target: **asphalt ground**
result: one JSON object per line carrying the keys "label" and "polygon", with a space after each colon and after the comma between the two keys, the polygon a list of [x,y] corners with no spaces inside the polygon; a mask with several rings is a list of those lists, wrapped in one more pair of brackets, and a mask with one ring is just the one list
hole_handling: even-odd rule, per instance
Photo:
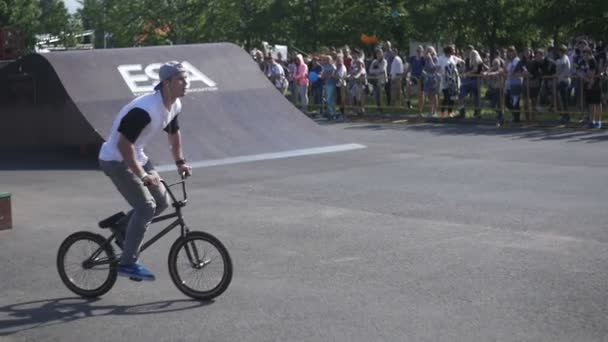
{"label": "asphalt ground", "polygon": [[[168,248],[178,234],[173,232],[144,253],[141,261],[158,276],[155,282],[137,283],[121,278],[110,292],[96,301],[79,299],[60,282],[55,265],[56,251],[64,238],[79,229],[101,232],[95,222],[126,207],[107,178],[88,164],[59,157],[0,159],[0,191],[12,192],[14,229],[0,232],[0,341],[537,341],[608,341],[608,232],[606,228],[608,134],[568,129],[496,129],[487,125],[434,124],[343,123],[324,126],[349,142],[367,145],[361,150],[196,169],[189,183],[190,202],[185,210],[189,226],[215,234],[228,248],[234,261],[234,277],[226,293],[211,302],[197,302],[186,297],[173,286],[167,271]],[[161,227],[151,226],[148,235]]]}

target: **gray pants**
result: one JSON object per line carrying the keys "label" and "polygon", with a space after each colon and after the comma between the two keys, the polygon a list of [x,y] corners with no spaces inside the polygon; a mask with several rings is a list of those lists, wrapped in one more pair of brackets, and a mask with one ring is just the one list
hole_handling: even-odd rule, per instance
{"label": "gray pants", "polygon": [[[164,185],[146,187],[141,180],[130,171],[124,162],[110,161],[105,161],[99,160],[100,166],[103,171],[112,181],[118,190],[126,200],[133,208],[129,214],[130,219],[127,227],[125,240],[123,243],[123,251],[120,263],[122,265],[130,265],[137,262],[140,247],[145,233],[153,217],[159,214],[168,207],[170,200]],[[149,161],[143,168],[148,173],[156,172]]]}
{"label": "gray pants", "polygon": [[296,85],[296,104],[299,105],[301,110],[306,111],[308,110],[309,99],[308,96],[308,86],[298,85]]}

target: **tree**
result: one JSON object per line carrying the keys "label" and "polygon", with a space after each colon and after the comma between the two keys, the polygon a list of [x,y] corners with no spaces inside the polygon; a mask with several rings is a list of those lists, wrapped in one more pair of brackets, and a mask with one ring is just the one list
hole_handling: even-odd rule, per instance
{"label": "tree", "polygon": [[85,29],[96,29],[97,47],[103,46],[104,33],[111,32],[115,46],[132,46],[136,44],[172,44],[230,41],[248,48],[258,46],[263,41],[291,45],[306,51],[317,51],[325,46],[360,45],[360,34],[376,34],[382,41],[391,40],[404,48],[410,39],[492,47],[510,45],[546,44],[550,38],[564,38],[580,32],[606,34],[608,29],[604,23],[608,16],[608,1],[602,0],[424,0],[344,0],[340,1],[320,0],[141,0],[82,0],[83,6],[79,14]]}
{"label": "tree", "polygon": [[12,27],[20,29],[25,33],[26,41],[28,48],[33,48],[36,40],[35,36],[39,29],[38,17],[40,13],[40,9],[36,0],[0,0],[0,27]]}
{"label": "tree", "polygon": [[46,33],[57,36],[61,35],[67,32],[69,28],[69,22],[70,16],[64,3],[62,0],[39,0],[40,13],[39,18],[40,25],[38,29],[40,33]]}

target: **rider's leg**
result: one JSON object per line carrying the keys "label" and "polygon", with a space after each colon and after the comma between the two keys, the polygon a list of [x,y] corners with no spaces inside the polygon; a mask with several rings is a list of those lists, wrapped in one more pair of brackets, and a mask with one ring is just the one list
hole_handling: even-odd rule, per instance
{"label": "rider's leg", "polygon": [[122,265],[131,265],[137,263],[138,253],[145,232],[156,211],[156,202],[152,194],[139,178],[129,171],[127,166],[123,162],[109,161],[101,161],[100,165],[105,174],[110,178],[118,190],[133,208],[126,234],[126,238],[123,244],[123,252],[120,263]]}
{"label": "rider's leg", "polygon": [[[169,207],[171,200],[168,194],[167,190],[161,182],[158,187],[152,186],[148,188],[154,199],[156,204],[156,209],[154,215],[156,216],[163,212],[163,211]],[[148,162],[144,167],[145,171],[150,174],[153,173],[157,173],[153,166],[151,162]]]}
{"label": "rider's leg", "polygon": [[[156,204],[156,208],[153,216],[159,215],[168,207],[171,200],[165,187],[162,183],[157,187],[148,187],[148,191],[152,194]],[[121,249],[124,242],[128,225],[134,212],[134,209],[132,209],[121,219],[117,223],[117,234],[116,238]],[[150,162],[143,166],[145,171],[150,174],[153,173],[157,173]]]}

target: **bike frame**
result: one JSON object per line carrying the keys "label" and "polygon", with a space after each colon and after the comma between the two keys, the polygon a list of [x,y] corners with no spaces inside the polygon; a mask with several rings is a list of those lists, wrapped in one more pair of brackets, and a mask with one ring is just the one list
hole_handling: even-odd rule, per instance
{"label": "bike frame", "polygon": [[[156,217],[152,219],[151,224],[171,219],[175,217],[178,218],[167,226],[167,227],[143,244],[139,252],[142,252],[176,227],[181,225],[181,236],[185,237],[188,232],[188,229],[183,218],[182,209],[187,204],[187,195],[185,185],[185,180],[183,177],[181,181],[172,184],[168,184],[163,180],[161,180],[172,200],[172,205],[175,209],[174,213]],[[169,188],[178,184],[182,184],[183,195],[184,199],[180,201],[176,199],[173,193]]]}
{"label": "bike frame", "polygon": [[[161,178],[161,182],[165,187],[172,201],[172,206],[176,209],[173,213],[155,217],[152,219],[151,224],[158,222],[165,221],[173,218],[177,218],[165,228],[147,241],[141,246],[139,253],[141,253],[150,246],[160,239],[177,226],[181,226],[181,237],[185,237],[189,231],[188,227],[185,223],[182,212],[182,208],[186,206],[187,202],[187,195],[185,183],[186,178],[182,175],[182,180],[172,184],[168,184],[163,180]],[[106,245],[110,244],[115,238],[115,234],[112,234],[101,247],[94,252],[87,260],[83,262],[84,265],[90,267],[107,264],[117,263],[119,259],[120,254],[113,259],[105,259],[96,260],[97,258],[102,252]],[[183,200],[177,200],[170,188],[178,184],[182,184]]]}

